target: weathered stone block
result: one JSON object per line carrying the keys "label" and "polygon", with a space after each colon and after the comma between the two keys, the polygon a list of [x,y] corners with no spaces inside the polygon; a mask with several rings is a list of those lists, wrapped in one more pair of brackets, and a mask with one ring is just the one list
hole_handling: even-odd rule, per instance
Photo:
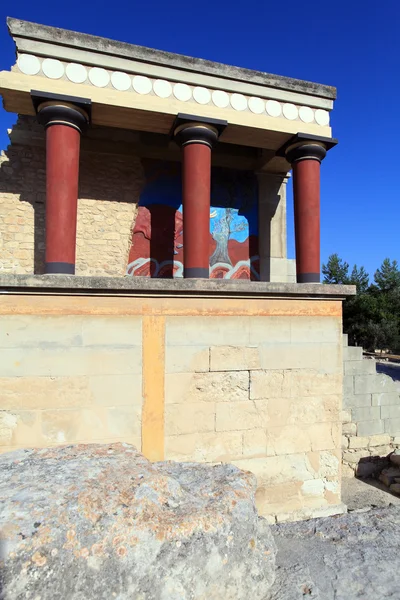
{"label": "weathered stone block", "polygon": [[372,406],[378,406],[395,405],[400,403],[400,394],[395,391],[394,392],[382,393],[372,394]]}
{"label": "weathered stone block", "polygon": [[179,435],[175,436],[166,436],[165,441],[165,459],[170,460],[196,462],[228,462],[242,458],[242,432],[234,431],[230,432],[209,432]]}
{"label": "weathered stone block", "polygon": [[175,373],[166,374],[165,379],[165,402],[168,404],[175,404],[185,402],[223,402],[244,401],[248,400],[249,394],[249,375],[248,371],[243,371],[239,372]]}
{"label": "weathered stone block", "polygon": [[319,451],[340,448],[340,435],[341,427],[339,427],[339,423],[316,423],[308,427],[308,434],[311,441],[311,449],[314,451]]}
{"label": "weathered stone block", "polygon": [[352,361],[344,362],[344,375],[368,375],[372,374],[372,375],[376,373],[376,364],[374,360],[364,359],[360,361]]}
{"label": "weathered stone block", "polygon": [[338,343],[321,343],[320,346],[320,368],[321,372],[328,373],[342,373],[343,369],[342,350],[342,346]]}
{"label": "weathered stone block", "polygon": [[335,345],[340,345],[341,333],[341,324],[340,319],[332,317],[322,317],[315,316],[311,317],[290,317],[291,333],[291,342],[296,344],[300,343],[331,343]]}
{"label": "weathered stone block", "polygon": [[[2,591],[6,598],[18,598],[21,589],[29,589],[32,598],[50,599],[66,597],[70,600],[103,600],[110,598],[110,589],[120,599],[158,598],[165,600],[189,597],[213,600],[247,598],[262,600],[267,597],[274,578],[276,548],[268,524],[258,518],[254,503],[255,477],[230,465],[188,465],[170,462],[152,464],[128,445],[106,445],[54,448],[38,451],[21,451],[1,457],[3,502],[0,525],[8,535],[2,558]],[[15,495],[19,498],[17,521],[15,514]],[[27,569],[27,555],[31,558]]]}
{"label": "weathered stone block", "polygon": [[222,319],[217,316],[202,316],[192,317],[177,316],[167,318],[166,327],[166,346],[215,346],[220,345],[225,346],[229,345],[238,346],[249,346],[249,317],[243,317],[239,318],[226,316]]}
{"label": "weathered stone block", "polygon": [[354,436],[349,438],[349,448],[351,449],[366,448],[369,446],[369,442],[370,438],[368,437],[364,437]]}
{"label": "weathered stone block", "polygon": [[270,344],[290,344],[290,318],[286,317],[277,317],[270,316],[266,317],[249,317],[249,341],[251,345]]}
{"label": "weathered stone block", "polygon": [[345,397],[348,396],[352,396],[354,393],[354,377],[350,375],[344,375],[343,378],[343,393]]}
{"label": "weathered stone block", "polygon": [[373,393],[391,392],[396,391],[395,385],[392,379],[386,375],[382,374],[378,374],[374,375],[358,375],[354,376],[355,392],[356,394]]}
{"label": "weathered stone block", "polygon": [[286,455],[310,452],[312,448],[312,436],[307,428],[303,428],[295,425],[287,425],[282,427],[268,427],[267,431],[268,437],[268,445],[276,455]]}
{"label": "weathered stone block", "polygon": [[291,373],[291,397],[302,397],[338,394],[342,394],[342,374],[338,373],[319,373],[314,370],[302,369],[304,370],[293,370]]}
{"label": "weathered stone block", "polygon": [[[141,406],[143,401],[142,394],[142,374],[135,374],[133,375],[99,375],[88,378],[88,386],[93,404],[99,406],[136,405]],[[81,405],[85,405],[84,396],[81,399]],[[53,406],[58,406],[58,402],[54,401]]]}
{"label": "weathered stone block", "polygon": [[171,404],[165,406],[165,435],[177,435],[211,431],[215,431],[215,404],[211,402],[210,403],[202,402],[195,403]]}
{"label": "weathered stone block", "polygon": [[301,494],[308,496],[318,496],[323,497],[325,488],[324,481],[321,479],[315,479],[313,480],[309,480],[304,482],[301,487]]}
{"label": "weathered stone block", "polygon": [[[46,443],[56,443],[60,444],[67,443],[72,443],[79,440],[79,436],[80,422],[82,414],[81,410],[45,410],[41,412],[42,432],[43,437]],[[93,418],[91,424],[98,433],[100,438],[103,431],[99,431],[99,422]],[[83,432],[84,439],[88,437]]]}
{"label": "weathered stone block", "polygon": [[290,396],[291,376],[290,371],[278,370],[263,370],[250,373],[250,399],[277,398],[285,398]]}
{"label": "weathered stone block", "polygon": [[302,482],[315,478],[315,472],[305,454],[286,454],[288,455],[253,458],[245,458],[232,462],[241,469],[250,471],[255,474],[258,484],[258,488],[265,488],[265,489],[285,483],[294,482]]}
{"label": "weathered stone block", "polygon": [[357,427],[356,423],[350,422],[352,423],[344,423],[342,426],[342,433],[345,434],[355,436],[357,433]]}
{"label": "weathered stone block", "polygon": [[374,435],[370,436],[369,441],[369,447],[372,447],[385,445],[389,445],[391,440],[390,435],[386,434],[382,434],[380,435]]}
{"label": "weathered stone block", "polygon": [[342,436],[342,440],[341,447],[343,449],[347,449],[349,446],[349,438],[345,436]]}
{"label": "weathered stone block", "polygon": [[265,414],[262,414],[261,410],[252,401],[239,402],[225,402],[216,404],[216,410],[215,429],[217,432],[222,431],[227,431],[253,429],[259,428],[265,424]]}
{"label": "weathered stone block", "polygon": [[358,451],[347,451],[343,452],[343,461],[352,464],[358,464],[358,463],[362,458],[369,457],[371,453],[367,450],[360,450]]}
{"label": "weathered stone block", "polygon": [[141,316],[97,316],[90,317],[83,317],[82,330],[83,345],[88,346],[111,346],[115,347],[132,346],[141,346],[142,342],[142,320]]}
{"label": "weathered stone block", "polygon": [[345,424],[346,423],[350,423],[351,421],[351,412],[348,410],[342,410],[341,413],[341,422]]}
{"label": "weathered stone block", "polygon": [[[384,430],[385,432],[391,434],[389,435],[395,436],[399,434],[400,432],[400,418],[389,418],[391,419],[386,419],[381,423],[383,424],[384,422]],[[382,432],[379,433],[383,433],[383,430]]]}
{"label": "weathered stone block", "polygon": [[243,457],[249,458],[250,457],[265,456],[275,454],[268,444],[268,438],[267,433],[265,428],[259,429],[254,429],[245,431],[242,433],[243,439]]}
{"label": "weathered stone block", "polygon": [[5,377],[39,377],[84,376],[110,374],[115,375],[141,373],[142,359],[141,347],[134,347],[127,349],[97,349],[74,347],[76,348],[36,349],[0,349],[0,376]]}
{"label": "weathered stone block", "polygon": [[82,346],[82,317],[72,315],[63,317],[53,316],[8,315],[6,316],[0,316],[0,348],[39,348],[44,349],[49,348]]}
{"label": "weathered stone block", "polygon": [[372,394],[358,394],[356,395],[352,395],[344,396],[343,401],[343,405],[347,408],[368,407],[372,405]]}
{"label": "weathered stone block", "polygon": [[181,373],[204,372],[209,371],[209,347],[194,346],[170,346],[166,348],[165,355],[165,373]]}
{"label": "weathered stone block", "polygon": [[383,419],[400,418],[400,397],[399,399],[399,403],[396,405],[384,405],[380,407],[380,412],[382,420]]}
{"label": "weathered stone block", "polygon": [[347,346],[343,348],[343,358],[344,362],[351,361],[361,361],[363,358],[363,349],[364,348],[360,347]]}
{"label": "weathered stone block", "polygon": [[353,408],[352,411],[352,415],[353,421],[357,422],[366,421],[378,421],[380,418],[380,407],[364,406],[363,407]]}
{"label": "weathered stone block", "polygon": [[357,424],[357,431],[358,435],[363,436],[370,436],[384,433],[384,422],[380,420],[374,421],[362,421]]}
{"label": "weathered stone block", "polygon": [[217,346],[210,348],[210,371],[239,371],[260,369],[260,360],[258,348],[250,347]]}
{"label": "weathered stone block", "polygon": [[279,344],[261,345],[259,348],[260,354],[261,368],[266,369],[313,369],[317,371],[321,368],[321,353],[319,344],[299,344],[293,345]]}

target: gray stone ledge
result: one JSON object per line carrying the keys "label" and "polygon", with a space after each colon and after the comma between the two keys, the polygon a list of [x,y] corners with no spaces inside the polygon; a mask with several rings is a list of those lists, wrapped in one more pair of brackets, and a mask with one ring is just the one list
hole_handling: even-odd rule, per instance
{"label": "gray stone ledge", "polygon": [[292,297],[318,299],[343,299],[356,294],[356,287],[349,285],[303,284],[260,282],[240,280],[202,279],[155,279],[143,277],[111,277],[60,275],[34,275],[0,274],[0,294],[10,293],[14,294],[31,293],[47,294],[122,295],[189,296],[250,297]]}
{"label": "gray stone ledge", "polygon": [[223,64],[211,61],[154,49],[127,43],[115,41],[105,38],[43,25],[8,17],[7,24],[10,32],[19,50],[19,39],[30,40],[37,43],[44,42],[53,43],[58,45],[131,59],[154,64],[172,67],[192,72],[197,72],[250,83],[256,83],[284,90],[299,92],[333,100],[336,98],[336,88],[331,86],[296,79]]}

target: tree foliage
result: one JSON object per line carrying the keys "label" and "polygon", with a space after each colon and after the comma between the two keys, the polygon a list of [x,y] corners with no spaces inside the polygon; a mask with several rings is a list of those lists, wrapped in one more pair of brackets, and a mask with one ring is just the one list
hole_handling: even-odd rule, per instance
{"label": "tree foliage", "polygon": [[324,276],[324,283],[352,284],[357,286],[357,295],[346,300],[343,309],[343,319],[344,331],[349,334],[350,343],[362,346],[367,350],[388,350],[392,352],[400,352],[400,272],[397,261],[386,258],[374,274],[374,283],[369,284],[369,275],[363,267],[354,266],[351,271],[348,263],[343,261],[337,254],[333,254],[328,259],[327,263],[322,266],[322,272]]}

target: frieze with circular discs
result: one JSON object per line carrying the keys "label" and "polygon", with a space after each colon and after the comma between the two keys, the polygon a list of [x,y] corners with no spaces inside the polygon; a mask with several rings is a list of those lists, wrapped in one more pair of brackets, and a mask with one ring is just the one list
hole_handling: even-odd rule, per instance
{"label": "frieze with circular discs", "polygon": [[248,97],[240,93],[231,93],[218,89],[211,89],[201,86],[194,86],[184,83],[175,83],[162,79],[153,79],[144,75],[130,73],[119,71],[109,71],[101,67],[92,67],[77,63],[64,63],[57,59],[37,57],[29,54],[22,54],[18,56],[17,65],[19,71],[25,75],[43,75],[50,79],[64,79],[76,84],[92,85],[98,88],[112,88],[120,92],[134,93],[142,95],[153,95],[167,101],[171,98],[180,102],[194,102],[201,105],[210,105],[222,109],[227,109],[240,112],[246,111],[264,118],[283,118],[291,121],[299,120],[307,124],[316,124],[322,127],[329,127],[329,110],[315,109],[308,106],[299,106],[289,102],[281,102],[277,100],[252,96]]}

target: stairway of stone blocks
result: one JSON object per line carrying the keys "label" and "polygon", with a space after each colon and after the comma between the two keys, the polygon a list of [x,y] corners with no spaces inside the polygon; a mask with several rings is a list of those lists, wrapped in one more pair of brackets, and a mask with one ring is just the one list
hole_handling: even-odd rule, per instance
{"label": "stairway of stone blocks", "polygon": [[344,369],[342,419],[342,450],[343,466],[342,475],[346,477],[355,475],[365,477],[372,475],[382,469],[382,462],[381,457],[385,457],[391,452],[400,447],[400,393],[393,379],[387,375],[376,372],[376,360],[369,358],[363,358],[363,347],[353,347],[348,345],[348,338],[346,333],[343,337],[343,363]]}

